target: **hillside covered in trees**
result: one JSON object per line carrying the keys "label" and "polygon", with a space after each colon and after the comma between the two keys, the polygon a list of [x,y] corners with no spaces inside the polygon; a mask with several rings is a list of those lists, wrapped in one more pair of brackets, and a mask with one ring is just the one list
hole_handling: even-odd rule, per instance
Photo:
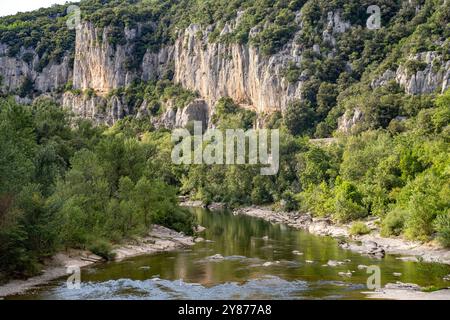
{"label": "hillside covered in trees", "polygon": [[[29,276],[38,272],[43,259],[64,248],[85,248],[108,257],[112,245],[131,237],[144,234],[151,224],[157,223],[191,234],[194,223],[192,216],[177,206],[179,194],[208,203],[225,202],[231,207],[250,204],[271,205],[277,210],[309,212],[316,217],[329,217],[338,224],[378,217],[382,236],[398,236],[421,241],[437,240],[443,246],[450,246],[450,39],[450,3],[442,0],[396,1],[314,0],[86,0],[79,3],[82,21],[81,29],[67,29],[68,5],[0,18],[0,278]],[[170,160],[172,145],[170,130],[178,125],[169,114],[188,114],[187,121],[195,120],[195,114],[189,114],[193,103],[205,107],[209,127],[250,129],[256,124],[281,130],[280,171],[276,176],[261,176],[256,165],[206,165],[176,166]],[[381,29],[373,30],[366,28],[369,5],[378,5],[381,10]],[[319,138],[333,138],[331,143],[323,143]]]}

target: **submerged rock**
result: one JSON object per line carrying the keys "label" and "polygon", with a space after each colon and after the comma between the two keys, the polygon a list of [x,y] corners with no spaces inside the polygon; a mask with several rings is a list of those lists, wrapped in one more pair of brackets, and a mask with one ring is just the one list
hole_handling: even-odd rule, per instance
{"label": "submerged rock", "polygon": [[339,272],[338,275],[344,277],[350,277],[352,276],[352,272],[350,271],[346,271],[348,272]]}
{"label": "submerged rock", "polygon": [[271,266],[276,264],[280,264],[280,261],[277,261],[273,262],[267,262],[263,263],[262,267],[263,266],[266,267]]}
{"label": "submerged rock", "polygon": [[413,290],[420,291],[421,289],[421,287],[419,285],[410,283],[405,283],[398,281],[395,283],[390,283],[386,284],[385,289],[392,289],[409,290]]}
{"label": "submerged rock", "polygon": [[212,203],[206,207],[210,210],[223,210],[225,209],[225,205],[224,203],[214,202],[216,203]]}
{"label": "submerged rock", "polygon": [[138,269],[147,270],[148,270],[152,267],[148,266],[143,266]]}
{"label": "submerged rock", "polygon": [[195,227],[194,230],[195,233],[200,233],[206,230],[206,228],[200,225],[199,225]]}
{"label": "submerged rock", "polygon": [[329,260],[327,263],[328,266],[335,267],[339,265],[343,265],[345,263],[341,261],[331,260]]}
{"label": "submerged rock", "polygon": [[225,258],[220,254],[216,254],[207,258],[210,260],[221,260]]}
{"label": "submerged rock", "polygon": [[365,265],[358,265],[357,269],[358,268],[360,270],[366,269],[369,267]]}

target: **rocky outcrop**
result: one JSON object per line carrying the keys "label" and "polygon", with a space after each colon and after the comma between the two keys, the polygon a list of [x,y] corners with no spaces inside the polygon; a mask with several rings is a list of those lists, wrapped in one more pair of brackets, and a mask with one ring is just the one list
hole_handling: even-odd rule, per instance
{"label": "rocky outcrop", "polygon": [[205,100],[201,99],[196,99],[183,108],[176,109],[170,103],[167,108],[167,109],[161,117],[154,118],[153,123],[156,128],[161,128],[161,127],[169,129],[186,127],[187,124],[194,121],[198,121],[202,123],[202,128],[207,128],[209,121],[209,108]]}
{"label": "rocky outcrop", "polygon": [[[127,60],[131,53],[131,48],[126,45],[114,45],[110,43],[109,38],[110,28],[97,28],[87,21],[81,27],[77,29],[76,37],[75,56],[73,79],[73,84],[74,88],[83,90],[91,88],[101,94],[107,93],[114,89],[128,85],[135,78],[135,74],[125,69]],[[136,35],[136,30],[125,29],[126,41],[132,40]]]}
{"label": "rocky outcrop", "polygon": [[[96,97],[65,93],[62,100],[65,107],[70,108],[77,115],[94,119],[97,123],[113,123],[125,115],[132,113],[134,106],[125,106],[119,98],[111,100],[106,98],[112,90],[125,87],[137,79],[145,81],[157,80],[171,72],[175,82],[188,89],[198,92],[203,101],[198,101],[180,110],[168,108],[160,122],[166,127],[176,127],[186,125],[189,121],[198,120],[207,123],[213,108],[219,99],[226,96],[230,97],[237,103],[261,114],[269,114],[275,111],[284,111],[290,101],[301,98],[302,82],[308,79],[306,74],[298,81],[291,84],[284,76],[285,69],[291,62],[301,66],[301,47],[297,42],[295,36],[277,55],[265,56],[255,47],[245,44],[216,42],[212,43],[208,41],[210,28],[202,29],[197,25],[193,24],[180,33],[174,45],[162,47],[158,52],[147,51],[141,61],[133,61],[133,67],[130,67],[130,59],[138,59],[134,55],[134,47],[141,32],[139,24],[135,29],[124,29],[124,41],[114,45],[110,42],[111,28],[98,28],[89,22],[84,22],[77,30],[74,56],[73,73],[70,69],[70,60],[67,56],[60,65],[51,64],[38,74],[33,74],[32,67],[20,59],[1,57],[0,66],[7,81],[4,85],[8,90],[20,88],[26,76],[31,74],[37,88],[43,92],[51,91],[64,85],[72,79],[73,89],[83,91],[94,90]],[[341,20],[339,12],[330,12],[324,37],[333,42],[333,36],[348,29],[351,24]],[[232,32],[241,15],[237,19],[225,25],[222,31],[222,35]],[[262,30],[253,27],[249,36],[253,36]],[[139,116],[145,114],[145,104],[139,109]],[[296,19],[301,27],[301,17],[298,12]],[[33,64],[39,62],[35,56]]]}
{"label": "rocky outcrop", "polygon": [[[251,106],[254,110],[260,113],[284,110],[289,101],[300,98],[301,82],[291,84],[282,76],[283,70],[290,61],[300,62],[297,45],[291,43],[281,52],[269,57],[262,56],[258,49],[251,46],[236,44],[212,43],[207,42],[208,35],[196,25],[192,25],[181,34],[175,44],[174,62],[175,68],[175,82],[179,83],[184,87],[198,92],[207,102],[212,107],[216,101],[225,96],[231,97],[237,103]],[[226,26],[222,33],[230,32],[230,27]]]}
{"label": "rocky outcrop", "polygon": [[[324,42],[332,43],[332,47],[336,45],[336,41],[335,34],[343,33],[351,27],[351,24],[347,21],[342,20],[340,12],[336,11],[337,12],[329,11],[327,18],[327,28],[323,31],[322,36]],[[313,49],[316,53],[320,53],[320,48],[314,46]]]}
{"label": "rocky outcrop", "polygon": [[356,109],[352,110],[346,111],[344,115],[338,119],[338,131],[344,133],[351,133],[356,126],[364,120],[364,116],[363,112],[359,109]]}
{"label": "rocky outcrop", "polygon": [[[203,31],[196,25],[192,25],[181,33],[174,46],[166,46],[156,53],[147,51],[138,70],[130,71],[125,68],[127,60],[132,52],[132,43],[139,31],[130,29],[125,30],[126,44],[114,46],[108,42],[108,28],[99,29],[89,23],[84,23],[77,32],[73,78],[73,88],[82,90],[93,89],[100,97],[115,89],[129,85],[134,79],[141,79],[145,81],[156,80],[173,69],[174,81],[186,88],[197,92],[204,99],[179,110],[175,110],[169,107],[160,120],[155,122],[155,126],[174,127],[182,126],[192,120],[197,120],[207,123],[212,108],[221,97],[228,96],[237,102],[261,113],[269,113],[275,110],[283,110],[291,100],[300,98],[301,81],[292,85],[282,75],[284,69],[290,61],[300,63],[298,46],[291,43],[282,52],[270,57],[263,57],[256,48],[247,45],[216,43],[208,43],[208,31]],[[95,104],[100,102],[99,98],[89,99],[65,94],[64,105],[72,108],[76,114],[94,117],[100,122],[110,122],[115,120],[117,114],[101,116],[99,110],[93,110]],[[139,116],[145,115],[145,103],[139,110]],[[226,25],[222,33],[231,32],[231,26]]]}
{"label": "rocky outcrop", "polygon": [[159,52],[154,53],[149,50],[148,49],[146,53],[143,58],[142,65],[142,70],[141,79],[144,81],[152,81],[157,80],[168,75],[168,73],[172,71],[173,67],[174,59],[173,55],[174,53],[174,46],[167,46],[160,49]]}
{"label": "rocky outcrop", "polygon": [[130,59],[139,59],[134,54],[133,50],[134,46],[134,40],[139,36],[140,28],[130,29],[126,28],[124,31],[125,37],[125,44],[121,45],[112,45],[109,40],[110,28],[97,28],[89,22],[85,22],[77,31],[76,38],[74,71],[73,76],[73,85],[75,89],[93,89],[100,95],[108,93],[112,90],[129,85],[134,79],[141,79],[145,81],[156,80],[166,74],[170,69],[173,63],[173,47],[169,46],[163,47],[160,51],[155,53],[149,50],[144,54],[142,60],[135,64],[141,67],[135,68],[130,67]]}
{"label": "rocky outcrop", "polygon": [[84,94],[76,94],[71,92],[67,92],[63,95],[62,106],[73,112],[75,116],[94,120],[98,124],[104,124],[111,125],[123,118],[131,113],[128,105],[124,102],[122,98],[115,96],[108,98],[95,95],[91,96],[88,96]]}
{"label": "rocky outcrop", "polygon": [[[442,57],[436,52],[429,51],[427,52],[423,52],[409,57],[406,63],[400,65],[396,71],[388,69],[379,77],[373,80],[371,84],[372,88],[376,88],[385,85],[391,81],[395,81],[404,89],[406,93],[414,95],[427,94],[438,92],[442,93],[450,87],[450,61],[442,61]],[[420,70],[411,70],[408,68],[408,64],[417,64],[421,65]]]}
{"label": "rocky outcrop", "polygon": [[26,79],[30,80],[33,84],[33,89],[41,93],[51,92],[60,89],[65,86],[72,76],[72,70],[70,66],[70,56],[63,57],[61,63],[51,62],[40,71],[38,71],[39,60],[37,55],[34,50],[22,48],[19,54],[20,57],[28,56],[27,59],[7,56],[8,46],[0,43],[0,73],[1,77],[0,86],[0,90],[6,92],[14,92],[20,89],[24,83]]}

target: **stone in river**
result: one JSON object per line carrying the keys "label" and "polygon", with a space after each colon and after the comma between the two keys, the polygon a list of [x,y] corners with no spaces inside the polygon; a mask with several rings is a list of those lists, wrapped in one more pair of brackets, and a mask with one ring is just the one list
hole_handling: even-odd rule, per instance
{"label": "stone in river", "polygon": [[209,257],[210,260],[220,260],[225,258],[220,254],[216,254],[214,255]]}
{"label": "stone in river", "polygon": [[352,275],[351,271],[346,271],[348,272],[339,272],[338,275],[344,277],[351,277]]}
{"label": "stone in river", "polygon": [[329,266],[333,267],[344,264],[345,263],[341,261],[329,260],[327,264]]}
{"label": "stone in river", "polygon": [[366,269],[369,267],[365,265],[358,265],[358,267],[357,267],[359,270]]}

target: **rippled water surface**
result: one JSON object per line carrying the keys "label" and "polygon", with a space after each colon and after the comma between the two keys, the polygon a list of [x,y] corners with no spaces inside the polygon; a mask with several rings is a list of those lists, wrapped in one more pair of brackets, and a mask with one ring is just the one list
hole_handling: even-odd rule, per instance
{"label": "rippled water surface", "polygon": [[[293,299],[362,299],[366,297],[362,292],[367,291],[366,284],[368,276],[365,269],[358,269],[358,265],[376,265],[380,267],[382,284],[398,281],[416,283],[422,286],[447,287],[448,283],[441,279],[450,272],[450,267],[443,265],[402,261],[393,256],[388,255],[385,259],[379,260],[353,253],[339,248],[336,241],[332,238],[315,236],[303,231],[297,231],[282,225],[276,225],[257,219],[244,216],[234,216],[228,212],[211,212],[201,209],[193,209],[198,218],[199,224],[207,228],[202,235],[207,241],[190,248],[172,252],[139,257],[119,262],[114,262],[83,269],[81,290],[69,290],[66,285],[66,279],[60,279],[30,291],[25,295],[8,298],[35,299]],[[335,267],[326,266],[328,260],[338,260],[344,263]],[[223,259],[212,257],[217,254],[223,255]],[[338,275],[342,272],[352,276]],[[402,273],[396,277],[394,273]]]}

